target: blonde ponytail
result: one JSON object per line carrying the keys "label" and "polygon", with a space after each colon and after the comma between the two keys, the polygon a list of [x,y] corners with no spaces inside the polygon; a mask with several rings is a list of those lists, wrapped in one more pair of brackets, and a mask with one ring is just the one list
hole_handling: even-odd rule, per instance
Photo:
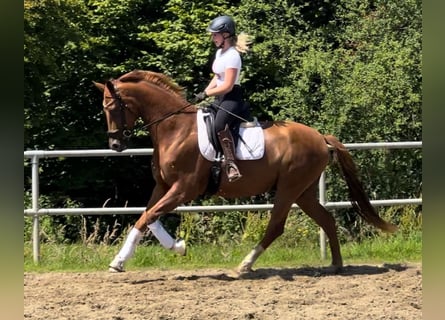
{"label": "blonde ponytail", "polygon": [[249,47],[251,43],[252,45],[252,38],[251,36],[247,34],[242,32],[236,38],[235,46],[237,51],[241,53],[245,53],[251,49]]}

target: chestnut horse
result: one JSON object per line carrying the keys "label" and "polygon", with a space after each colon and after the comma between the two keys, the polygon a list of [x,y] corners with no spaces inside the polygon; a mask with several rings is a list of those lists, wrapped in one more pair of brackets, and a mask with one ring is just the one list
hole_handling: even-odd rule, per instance
{"label": "chestnut horse", "polygon": [[[197,117],[197,107],[185,99],[182,88],[165,75],[149,71],[135,70],[104,84],[93,82],[103,93],[103,104],[108,126],[109,145],[111,149],[118,151],[124,150],[136,120],[141,117],[150,133],[154,148],[152,168],[156,185],[146,208],[134,226],[136,234],[127,239],[121,254],[117,256],[110,266],[110,270],[123,271],[123,264],[133,253],[144,231],[156,222],[159,217],[173,210],[178,206],[206,193],[212,164],[201,155],[198,146]],[[251,196],[263,193],[275,188],[274,204],[264,236],[257,246],[245,257],[238,267],[238,272],[249,272],[257,259],[283,231],[290,208],[294,202],[325,231],[329,241],[333,269],[338,270],[343,264],[334,218],[319,202],[317,197],[318,183],[321,174],[329,163],[331,152],[340,168],[348,188],[352,205],[363,219],[374,226],[386,232],[393,232],[398,228],[380,218],[371,204],[358,177],[357,170],[350,153],[338,139],[331,135],[323,135],[313,128],[291,121],[262,122],[265,142],[265,154],[260,160],[236,160],[243,178],[230,183],[224,173],[216,195],[226,198],[233,198]]]}

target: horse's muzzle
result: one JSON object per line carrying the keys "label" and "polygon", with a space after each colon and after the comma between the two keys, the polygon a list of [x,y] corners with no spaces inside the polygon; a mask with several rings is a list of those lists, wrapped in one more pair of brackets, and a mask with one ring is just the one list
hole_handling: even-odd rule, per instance
{"label": "horse's muzzle", "polygon": [[126,144],[121,142],[120,140],[111,138],[109,140],[109,145],[110,149],[114,150],[115,151],[120,152],[126,149],[127,148]]}

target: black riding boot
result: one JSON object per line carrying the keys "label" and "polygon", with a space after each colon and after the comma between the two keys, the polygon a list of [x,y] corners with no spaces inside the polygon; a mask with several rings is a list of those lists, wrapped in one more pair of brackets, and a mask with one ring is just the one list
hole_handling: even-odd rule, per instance
{"label": "black riding boot", "polygon": [[242,176],[239,171],[235,163],[235,148],[233,138],[228,126],[226,125],[224,130],[217,133],[221,146],[223,150],[224,158],[224,164],[226,172],[229,182],[237,181]]}

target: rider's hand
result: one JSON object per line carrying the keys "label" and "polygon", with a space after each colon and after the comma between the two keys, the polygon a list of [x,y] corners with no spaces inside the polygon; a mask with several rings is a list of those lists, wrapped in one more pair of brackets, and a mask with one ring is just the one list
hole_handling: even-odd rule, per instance
{"label": "rider's hand", "polygon": [[194,103],[198,103],[206,99],[207,97],[207,93],[206,95],[205,91],[203,91],[195,95],[194,102]]}

